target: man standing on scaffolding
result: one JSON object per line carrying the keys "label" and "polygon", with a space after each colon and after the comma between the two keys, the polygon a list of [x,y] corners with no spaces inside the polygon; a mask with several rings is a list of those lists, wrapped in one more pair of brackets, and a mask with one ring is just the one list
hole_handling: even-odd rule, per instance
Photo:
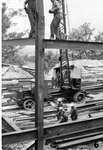
{"label": "man standing on scaffolding", "polygon": [[50,38],[52,41],[54,39],[54,35],[56,35],[56,40],[59,40],[60,38],[60,36],[59,29],[60,31],[59,26],[60,22],[62,18],[61,6],[60,8],[61,4],[61,1],[59,0],[51,0],[52,4],[52,9],[48,11],[50,12],[48,13],[53,13],[54,15],[54,17],[51,23],[50,28],[51,33]]}
{"label": "man standing on scaffolding", "polygon": [[36,6],[36,0],[25,0],[24,4],[24,8],[26,12],[28,15],[28,16],[30,23],[31,29],[29,34],[29,38],[34,38],[35,37],[35,33],[36,19],[37,15]]}

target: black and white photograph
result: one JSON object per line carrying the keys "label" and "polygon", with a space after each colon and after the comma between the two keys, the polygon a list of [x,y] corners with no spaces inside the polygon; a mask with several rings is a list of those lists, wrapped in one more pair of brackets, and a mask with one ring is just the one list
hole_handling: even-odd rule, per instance
{"label": "black and white photograph", "polygon": [[1,0],[1,69],[1,137],[0,150],[103,150],[103,0]]}

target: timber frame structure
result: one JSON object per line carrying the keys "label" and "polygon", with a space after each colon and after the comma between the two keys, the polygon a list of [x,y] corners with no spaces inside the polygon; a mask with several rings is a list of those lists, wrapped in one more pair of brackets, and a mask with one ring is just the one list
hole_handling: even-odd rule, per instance
{"label": "timber frame structure", "polygon": [[[82,132],[85,128],[85,133],[88,128],[91,132],[94,127],[94,129],[99,126],[101,126],[102,130],[103,132],[103,128],[101,125],[103,124],[103,117],[95,118],[96,119],[91,118],[84,121],[78,121],[71,123],[65,123],[57,125],[52,126],[44,127],[43,122],[44,110],[44,106],[43,89],[45,85],[44,84],[44,51],[46,48],[51,49],[71,49],[73,50],[80,49],[103,50],[103,43],[101,42],[88,42],[76,41],[62,40],[58,41],[45,39],[44,34],[45,25],[44,20],[43,0],[37,0],[37,4],[38,18],[36,25],[36,35],[35,39],[27,39],[29,38],[21,39],[15,39],[2,41],[2,45],[8,46],[11,45],[35,45],[35,56],[36,60],[35,65],[35,78],[36,84],[35,82],[36,89],[35,94],[36,92],[35,103],[35,128],[31,130],[19,131],[17,130],[10,133],[4,133],[2,136],[2,145],[10,144],[29,140],[35,140],[35,149],[38,150],[43,150],[43,144],[45,139],[59,138],[63,136],[69,135],[74,133],[74,134]],[[103,138],[103,134],[102,134],[100,138]]]}

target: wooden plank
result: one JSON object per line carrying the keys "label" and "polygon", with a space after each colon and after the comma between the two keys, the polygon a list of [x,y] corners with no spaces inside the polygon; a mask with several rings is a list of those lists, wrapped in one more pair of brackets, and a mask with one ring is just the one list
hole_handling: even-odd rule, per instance
{"label": "wooden plank", "polygon": [[16,105],[11,105],[13,106],[10,105],[8,106],[3,106],[2,108],[2,112],[13,111],[13,110],[17,110],[22,109],[20,107]]}
{"label": "wooden plank", "polygon": [[6,133],[2,134],[2,145],[7,145],[13,143],[19,143],[23,141],[25,141],[36,140],[37,138],[37,130],[35,127],[35,129],[20,131],[16,132]]}
{"label": "wooden plank", "polygon": [[2,43],[3,46],[19,46],[17,45],[22,46],[31,45],[35,45],[35,38],[22,38],[20,39],[13,39],[3,40]]}
{"label": "wooden plank", "polygon": [[91,42],[79,41],[65,40],[60,40],[56,41],[58,40],[53,40],[43,39],[43,48],[50,49],[69,49],[76,50],[77,49],[82,50],[86,49],[86,50],[90,49],[88,50],[102,50],[103,52],[103,42]]}
{"label": "wooden plank", "polygon": [[[5,102],[2,102],[2,108],[6,106],[12,106],[16,105],[16,102],[15,102],[8,98],[4,99],[3,97],[3,101]],[[8,99],[10,102],[10,103],[8,103]],[[12,101],[13,102],[11,102],[11,101]],[[10,108],[10,110],[11,110],[11,109]]]}
{"label": "wooden plank", "polygon": [[6,92],[8,93],[3,93],[3,97],[6,98],[16,98],[16,95],[18,95],[14,92]]}
{"label": "wooden plank", "polygon": [[9,81],[13,80],[22,81],[27,81],[25,80],[29,81],[30,80],[31,81],[35,79],[33,78],[2,78],[2,81]]}
{"label": "wooden plank", "polygon": [[7,132],[20,131],[22,131],[18,128],[20,127],[17,127],[15,123],[14,123],[12,119],[9,118],[9,120],[6,116],[2,115],[2,126]]}
{"label": "wooden plank", "polygon": [[[50,127],[45,127],[44,133],[45,135],[45,139],[46,137],[49,138],[49,136],[51,140],[53,138],[56,137],[57,139],[59,134],[59,138],[64,134],[65,134],[69,133],[70,134],[74,132],[75,133],[77,131],[83,130],[90,129],[100,126],[103,124],[103,118],[101,115],[100,117],[92,118],[85,119],[85,118],[81,120],[74,121],[70,123],[66,122],[68,123],[64,123],[57,125],[55,125]],[[45,129],[47,128],[47,130]]]}
{"label": "wooden plank", "polygon": [[[44,139],[59,139],[63,136],[68,134],[68,136],[72,134],[74,134],[74,137],[76,132],[78,132],[79,135],[79,132],[82,132],[86,130],[86,134],[87,133],[89,129],[89,133],[91,129],[92,132],[94,130],[92,129],[99,128],[103,128],[102,126],[103,122],[103,116],[100,117],[92,118],[91,118],[83,120],[76,121],[70,122],[72,123],[66,122],[68,123],[63,123],[55,125],[44,127]],[[2,145],[14,143],[16,143],[29,140],[36,140],[37,138],[37,128],[34,129],[28,130],[27,130],[20,132],[15,132],[11,133],[7,134],[9,133],[2,134]]]}
{"label": "wooden plank", "polygon": [[103,134],[99,134],[101,135],[97,135],[92,137],[93,136],[84,138],[77,140],[75,140],[64,144],[60,144],[59,143],[58,148],[64,148],[76,145],[88,142],[97,140],[98,139],[102,139],[103,138]]}
{"label": "wooden plank", "polygon": [[8,85],[7,84],[6,89],[9,89],[9,91],[14,91],[22,88],[24,87],[20,85],[14,86],[16,85],[12,86],[14,85]]}
{"label": "wooden plank", "polygon": [[[59,48],[64,49],[70,49],[68,48],[75,49],[80,49],[80,50],[84,49],[99,50],[103,50],[103,42],[92,42],[78,41],[74,40],[76,41],[70,40],[62,40],[56,41],[58,40],[53,40],[43,39],[43,46],[42,48],[57,49],[61,49]],[[5,46],[10,46],[13,45],[11,46],[21,45],[19,46],[26,45],[35,45],[35,39],[33,38],[21,38],[23,39],[18,39],[4,40],[2,41],[2,45]]]}
{"label": "wooden plank", "polygon": [[103,133],[102,131],[97,131],[96,133],[96,131],[93,133],[84,134],[80,135],[82,134],[77,135],[74,137],[75,136],[71,137],[64,137],[64,139],[56,140],[55,139],[55,143],[54,141],[55,145],[62,144],[72,141],[77,140],[88,137],[99,135]]}

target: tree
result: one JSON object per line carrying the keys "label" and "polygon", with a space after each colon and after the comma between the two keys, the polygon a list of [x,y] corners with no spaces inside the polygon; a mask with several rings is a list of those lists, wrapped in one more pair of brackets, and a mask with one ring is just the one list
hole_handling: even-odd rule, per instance
{"label": "tree", "polygon": [[[8,14],[6,13],[7,9],[6,3],[2,3],[2,38],[3,40],[8,39],[12,39],[21,38],[25,33],[26,32],[16,33],[17,32],[7,33],[7,32],[10,27],[14,25],[13,24],[11,21],[11,18],[18,14],[20,15],[21,10],[17,11],[14,11],[14,10]],[[21,58],[20,57],[17,53],[22,47],[21,46],[17,47],[11,46],[3,46],[2,49],[2,62],[5,63],[10,63],[15,64],[17,62],[16,58],[20,58],[18,59],[21,60],[23,59]],[[20,62],[20,64],[21,64],[20,60],[18,63]],[[23,61],[22,62],[23,64]]]}
{"label": "tree", "polygon": [[44,68],[45,72],[47,72],[51,69],[58,63],[59,63],[58,55],[55,54],[51,51],[47,51],[49,52],[45,53],[45,59],[44,57],[45,63]]}
{"label": "tree", "polygon": [[96,36],[95,37],[95,41],[98,42],[103,42],[103,30],[102,32],[98,32],[100,33]]}
{"label": "tree", "polygon": [[94,29],[90,28],[90,23],[85,23],[82,25],[77,29],[74,29],[73,27],[72,31],[68,37],[68,39],[76,40],[81,41],[91,41],[92,40],[93,32],[95,29],[93,28]]}
{"label": "tree", "polygon": [[7,16],[6,11],[7,10],[6,3],[2,3],[2,39],[5,39],[7,35],[8,34],[6,34],[8,29],[10,28],[11,24],[10,18]]}
{"label": "tree", "polygon": [[[98,42],[103,42],[103,31],[99,32],[95,37],[95,41]],[[97,59],[101,60],[102,58],[103,60],[103,52],[98,50],[97,51]]]}
{"label": "tree", "polygon": [[[77,29],[73,29],[69,36],[68,35],[68,39],[70,39],[80,41],[93,41],[93,33],[95,29],[90,27],[90,23],[85,23],[82,25]],[[85,59],[83,58],[88,59],[103,59],[103,55],[102,52],[94,50],[83,50],[83,48],[81,52],[81,50],[75,50],[77,51],[73,53],[73,59]],[[101,33],[100,31],[98,35],[94,37],[94,40],[99,42],[102,41],[103,41],[103,30]]]}

